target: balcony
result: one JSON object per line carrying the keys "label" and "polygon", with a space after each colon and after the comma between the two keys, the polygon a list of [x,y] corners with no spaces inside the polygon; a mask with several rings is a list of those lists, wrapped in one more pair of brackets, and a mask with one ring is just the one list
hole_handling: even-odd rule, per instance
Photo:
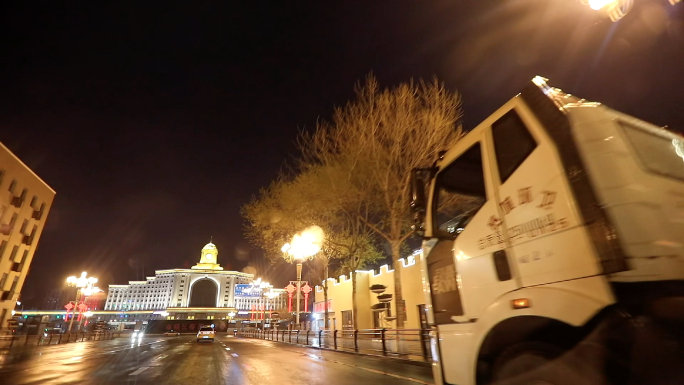
{"label": "balcony", "polygon": [[18,262],[15,262],[12,264],[11,271],[17,272],[21,272],[22,268],[23,268],[22,264]]}
{"label": "balcony", "polygon": [[25,200],[27,192],[27,189],[23,189],[21,195],[17,196],[13,196],[11,200],[11,204],[16,207],[19,208],[23,205],[23,203]]}
{"label": "balcony", "polygon": [[1,296],[0,297],[0,301],[4,301],[11,300],[14,298],[16,293],[13,291],[3,291]]}
{"label": "balcony", "polygon": [[34,237],[34,233],[30,234],[32,235],[24,235],[22,238],[22,243],[29,246],[32,244]]}

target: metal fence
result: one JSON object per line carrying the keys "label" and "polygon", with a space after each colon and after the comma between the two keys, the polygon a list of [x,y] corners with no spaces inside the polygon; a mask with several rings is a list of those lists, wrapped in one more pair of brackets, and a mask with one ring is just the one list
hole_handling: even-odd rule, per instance
{"label": "metal fence", "polygon": [[77,333],[49,334],[46,337],[44,334],[36,335],[7,335],[0,337],[0,349],[8,349],[18,345],[34,345],[38,346],[45,345],[52,345],[83,341],[91,341],[110,340],[120,336],[120,332],[106,332]]}
{"label": "metal fence", "polygon": [[431,360],[430,347],[430,329],[376,329],[354,330],[274,330],[246,329],[238,333],[242,337],[262,339],[330,349],[375,355],[390,356],[414,360],[427,361]]}

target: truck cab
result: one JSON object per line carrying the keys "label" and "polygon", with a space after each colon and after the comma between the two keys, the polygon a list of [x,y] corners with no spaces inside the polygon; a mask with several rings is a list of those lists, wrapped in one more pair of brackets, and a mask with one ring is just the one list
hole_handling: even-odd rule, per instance
{"label": "truck cab", "polygon": [[[536,77],[516,96],[483,121],[429,168],[413,170],[412,206],[416,217],[415,230],[424,237],[421,265],[432,333],[433,370],[437,384],[484,384],[512,381],[522,383],[621,383],[644,375],[652,384],[675,375],[677,365],[683,366],[681,327],[684,321],[684,137],[596,103],[586,101],[548,85],[545,78]],[[643,353],[654,349],[668,357],[658,360]]]}

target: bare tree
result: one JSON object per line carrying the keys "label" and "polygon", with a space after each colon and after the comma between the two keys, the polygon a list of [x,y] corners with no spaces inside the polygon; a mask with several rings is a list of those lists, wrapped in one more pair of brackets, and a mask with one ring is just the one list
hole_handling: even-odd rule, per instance
{"label": "bare tree", "polygon": [[309,167],[290,181],[286,181],[282,178],[275,182],[242,208],[242,215],[248,222],[246,234],[251,243],[265,250],[273,261],[282,258],[281,248],[296,233],[314,224],[322,228],[326,235],[321,251],[316,256],[322,266],[323,273],[321,279],[324,292],[325,310],[325,323],[328,327],[327,288],[329,267],[332,260],[340,259],[342,265],[347,266],[352,275],[353,294],[352,294],[354,321],[357,326],[356,289],[356,270],[377,259],[381,255],[375,250],[372,234],[364,224],[363,219],[371,213],[365,202],[356,197],[357,192],[354,186],[339,178],[338,169],[331,166]]}
{"label": "bare tree", "polygon": [[409,179],[412,168],[429,166],[438,157],[438,153],[451,147],[461,138],[462,132],[459,122],[461,115],[461,101],[459,95],[449,91],[435,79],[429,82],[422,81],[405,83],[391,89],[381,89],[375,77],[369,74],[364,85],[359,84],[355,87],[356,99],[343,107],[336,108],[330,122],[320,122],[313,134],[301,134],[302,169],[324,166],[337,172],[337,180],[343,180],[348,184],[354,186],[352,195],[346,194],[343,199],[359,199],[369,211],[359,213],[359,220],[379,237],[389,244],[394,266],[395,296],[397,307],[397,328],[404,328],[405,314],[401,281],[401,271],[398,267],[403,243],[412,235],[409,207]]}

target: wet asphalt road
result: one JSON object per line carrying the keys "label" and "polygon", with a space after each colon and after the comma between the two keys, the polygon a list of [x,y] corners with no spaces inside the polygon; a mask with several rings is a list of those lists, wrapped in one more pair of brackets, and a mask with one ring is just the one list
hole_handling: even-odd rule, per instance
{"label": "wet asphalt road", "polygon": [[301,347],[268,341],[238,338],[222,335],[216,341],[197,343],[193,336],[170,337],[148,336],[134,343],[124,337],[109,341],[92,341],[49,346],[14,349],[9,353],[0,355],[0,384],[181,384],[185,385],[218,384],[285,384],[289,385],[308,384],[334,385],[351,384],[357,385],[370,384],[428,384],[432,382],[430,368],[382,359]]}

